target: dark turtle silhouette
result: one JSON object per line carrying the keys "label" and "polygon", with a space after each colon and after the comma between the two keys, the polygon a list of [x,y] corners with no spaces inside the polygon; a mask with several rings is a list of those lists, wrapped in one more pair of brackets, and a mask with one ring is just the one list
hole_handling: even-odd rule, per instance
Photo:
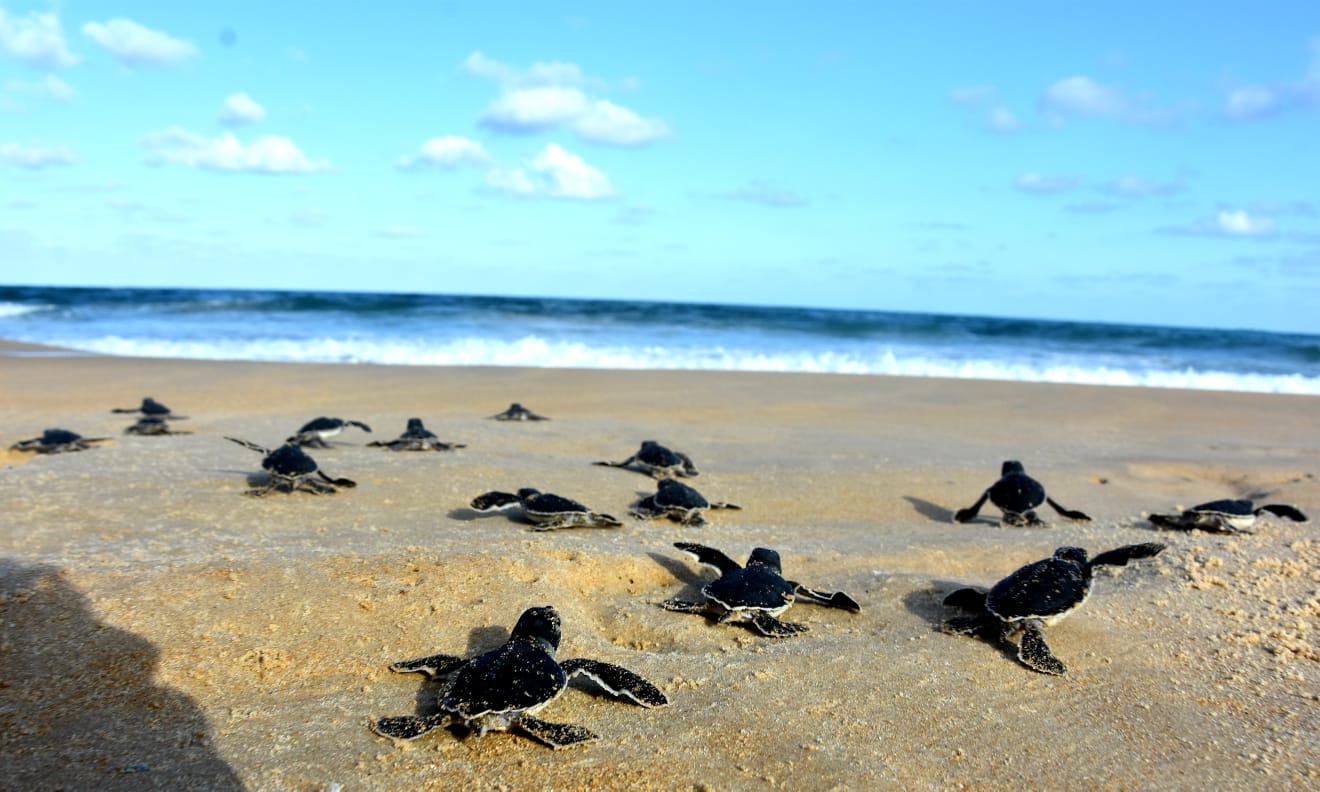
{"label": "dark turtle silhouette", "polygon": [[143,416],[165,419],[183,420],[188,417],[174,414],[170,408],[150,397],[145,397],[139,407],[131,408],[114,408],[110,412],[132,414],[139,413]]}
{"label": "dark turtle silhouette", "polygon": [[263,454],[262,467],[271,474],[267,485],[247,491],[249,495],[263,496],[276,489],[290,493],[299,489],[315,494],[333,494],[338,487],[351,488],[357,486],[353,480],[345,478],[332,478],[320,470],[315,460],[297,445],[288,443],[273,450],[238,438],[224,437],[232,442]]}
{"label": "dark turtle silhouette", "polygon": [[1088,522],[1092,519],[1083,512],[1066,509],[1046,495],[1045,489],[1039,482],[1027,475],[1021,462],[1014,460],[1009,460],[1002,463],[1001,478],[988,488],[972,506],[958,511],[953,518],[957,522],[967,522],[976,518],[987,499],[1003,512],[1002,520],[1005,524],[1017,526],[1038,526],[1046,524],[1036,515],[1035,509],[1044,503],[1048,503],[1060,516],[1079,522]]}
{"label": "dark turtle silhouette", "polygon": [[471,658],[440,654],[394,663],[389,667],[396,672],[420,672],[431,678],[448,677],[437,698],[438,711],[429,715],[379,718],[371,727],[378,735],[401,740],[413,740],[437,728],[457,723],[482,736],[487,732],[517,730],[555,749],[598,738],[596,734],[581,726],[546,722],[534,716],[566,690],[570,679],[584,674],[612,695],[649,708],[667,705],[669,700],[658,688],[637,674],[623,667],[590,659],[572,659],[559,662],[555,658],[561,639],[560,617],[552,606],[530,608],[520,616],[507,642],[498,648]]}
{"label": "dark turtle silhouette", "polygon": [[471,500],[471,507],[479,511],[495,511],[519,506],[523,514],[533,525],[533,530],[544,531],[563,528],[592,527],[608,528],[622,526],[621,522],[613,516],[595,512],[577,501],[551,493],[545,493],[533,488],[521,488],[516,494],[494,490],[483,494]]}
{"label": "dark turtle silhouette", "polygon": [[539,421],[550,420],[548,417],[537,414],[519,403],[514,402],[505,411],[489,417],[495,420],[502,421]]}
{"label": "dark turtle silhouette", "polygon": [[593,465],[626,468],[631,466],[649,474],[654,478],[681,477],[694,477],[700,474],[691,460],[685,453],[671,450],[652,440],[642,441],[640,449],[622,462],[598,461]]}
{"label": "dark turtle silhouette", "polygon": [[1256,508],[1250,499],[1226,499],[1204,503],[1182,511],[1177,514],[1150,514],[1148,519],[1153,525],[1167,529],[1188,531],[1195,530],[1227,534],[1252,533],[1250,529],[1261,514],[1268,513],[1297,522],[1306,522],[1310,519],[1294,506],[1287,504],[1267,504]]}
{"label": "dark turtle silhouette", "polygon": [[136,423],[124,429],[124,434],[130,434],[147,436],[164,435],[183,435],[192,434],[192,432],[173,429],[165,418],[147,415],[140,418]]}
{"label": "dark turtle silhouette", "polygon": [[761,633],[773,637],[791,637],[810,630],[806,625],[781,621],[776,618],[798,600],[857,613],[861,611],[860,605],[845,593],[814,590],[783,578],[779,553],[767,548],[754,548],[745,567],[718,550],[698,544],[678,542],[675,547],[696,557],[698,561],[719,571],[720,577],[701,588],[704,601],[694,602],[673,598],[660,603],[662,607],[670,611],[715,614],[718,622],[747,621]]}
{"label": "dark turtle silhouette", "polygon": [[630,515],[642,519],[650,519],[663,516],[685,525],[698,526],[705,524],[703,512],[709,509],[720,509],[741,510],[739,505],[726,502],[710,502],[695,489],[674,479],[660,479],[657,483],[657,492],[642,499],[629,511]]}
{"label": "dark turtle silhouette", "polygon": [[1021,631],[1017,657],[1024,665],[1039,672],[1060,675],[1066,672],[1065,664],[1052,655],[1042,628],[1055,624],[1082,605],[1092,592],[1094,568],[1101,565],[1122,566],[1133,560],[1155,556],[1166,548],[1163,544],[1148,543],[1118,547],[1089,559],[1087,551],[1077,547],[1059,547],[1050,558],[1025,565],[994,585],[988,592],[974,588],[963,588],[950,593],[943,603],[970,611],[972,615],[952,618],[945,623],[946,631],[958,634],[978,634],[984,637],[1009,642],[1016,632]]}
{"label": "dark turtle silhouette", "polygon": [[465,448],[465,444],[443,442],[433,433],[425,428],[421,419],[416,417],[408,419],[406,429],[398,438],[388,441],[376,441],[368,443],[367,447],[383,447],[398,451],[446,451]]}
{"label": "dark turtle silhouette", "polygon": [[29,451],[41,454],[55,454],[79,451],[91,448],[93,444],[106,441],[112,438],[87,438],[73,431],[55,428],[45,430],[40,437],[19,441],[11,445],[10,449],[16,451]]}
{"label": "dark turtle silhouette", "polygon": [[321,416],[309,421],[300,428],[296,434],[287,439],[286,443],[310,447],[329,448],[326,440],[341,433],[344,428],[352,426],[359,428],[368,433],[372,431],[370,427],[359,421]]}

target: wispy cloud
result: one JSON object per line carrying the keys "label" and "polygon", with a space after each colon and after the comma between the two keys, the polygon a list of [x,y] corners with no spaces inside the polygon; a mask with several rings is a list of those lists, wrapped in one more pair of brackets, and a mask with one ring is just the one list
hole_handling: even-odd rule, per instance
{"label": "wispy cloud", "polygon": [[401,238],[411,238],[419,236],[419,230],[411,226],[396,224],[390,224],[377,229],[377,235],[384,238],[400,239]]}
{"label": "wispy cloud", "polygon": [[950,101],[973,110],[978,113],[987,127],[995,132],[1008,133],[1015,132],[1021,129],[1022,125],[1017,115],[1001,102],[997,87],[990,85],[980,85],[955,89],[950,94]]}
{"label": "wispy cloud", "polygon": [[42,79],[33,81],[13,80],[6,81],[4,88],[7,93],[42,97],[65,103],[77,96],[77,91],[69,84],[57,76],[48,74]]}
{"label": "wispy cloud", "polygon": [[807,199],[799,194],[787,189],[776,186],[765,180],[755,179],[739,187],[717,194],[722,198],[733,201],[749,203],[775,208],[795,208],[809,205]]}
{"label": "wispy cloud", "polygon": [[48,146],[37,144],[27,145],[7,142],[0,144],[0,164],[32,170],[40,170],[52,167],[71,165],[75,160],[72,150],[64,146]]}
{"label": "wispy cloud", "polygon": [[74,65],[80,61],[67,47],[59,17],[55,12],[39,13],[34,12],[23,16],[15,16],[0,7],[0,51],[32,66],[43,68],[62,68]]}
{"label": "wispy cloud", "polygon": [[172,164],[204,170],[274,174],[310,173],[329,170],[331,166],[326,160],[311,160],[287,137],[265,136],[245,145],[231,133],[227,132],[214,139],[193,133],[177,126],[164,131],[146,136],[143,140],[144,147],[148,150],[147,161],[153,164]]}
{"label": "wispy cloud", "polygon": [[1158,229],[1161,233],[1176,235],[1223,237],[1263,237],[1272,236],[1276,230],[1276,223],[1272,217],[1253,215],[1244,209],[1224,209],[1218,211],[1214,216],[1201,218],[1180,226],[1165,227]]}
{"label": "wispy cloud", "polygon": [[487,173],[487,184],[494,190],[518,195],[587,200],[599,200],[615,197],[614,188],[605,174],[589,165],[579,157],[554,144],[549,144],[524,168],[495,168]]}
{"label": "wispy cloud", "polygon": [[198,54],[196,47],[189,42],[146,27],[128,19],[116,18],[103,23],[90,22],[83,25],[82,33],[108,51],[123,64],[131,68],[167,66],[173,66],[190,59]]}
{"label": "wispy cloud", "polygon": [[1018,177],[1014,182],[1014,187],[1020,191],[1033,194],[1054,194],[1068,192],[1080,186],[1082,181],[1074,177],[1068,176],[1048,176],[1033,172],[1029,172]]}
{"label": "wispy cloud", "polygon": [[230,126],[240,126],[258,123],[265,119],[266,111],[262,106],[245,93],[238,93],[227,97],[217,116],[217,120],[222,124]]}
{"label": "wispy cloud", "polygon": [[1136,198],[1170,195],[1180,192],[1185,188],[1184,182],[1180,180],[1165,182],[1150,180],[1132,175],[1123,175],[1102,186],[1101,190],[1106,193],[1117,197]]}
{"label": "wispy cloud", "polygon": [[447,169],[454,169],[465,166],[482,166],[488,163],[490,158],[481,143],[470,139],[453,136],[431,138],[424,142],[416,154],[401,156],[397,163],[398,167],[404,169],[415,169],[429,166]]}
{"label": "wispy cloud", "polygon": [[1246,122],[1265,120],[1293,110],[1309,107],[1320,107],[1320,36],[1310,40],[1311,59],[1307,73],[1299,79],[1280,81],[1270,84],[1242,85],[1228,89],[1224,98],[1223,115],[1233,122]]}
{"label": "wispy cloud", "polygon": [[1089,77],[1080,75],[1059,79],[1046,88],[1038,102],[1038,109],[1053,123],[1062,124],[1073,118],[1086,117],[1104,119],[1127,123],[1152,125],[1167,124],[1177,120],[1179,115],[1177,111],[1159,107],[1147,101],[1134,98],[1117,88],[1103,84]]}

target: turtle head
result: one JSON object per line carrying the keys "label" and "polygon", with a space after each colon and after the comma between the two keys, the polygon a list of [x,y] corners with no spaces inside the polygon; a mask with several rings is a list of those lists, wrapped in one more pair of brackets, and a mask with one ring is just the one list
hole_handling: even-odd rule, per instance
{"label": "turtle head", "polygon": [[532,488],[522,488],[517,491],[517,495],[520,500],[526,500],[542,493],[538,489]]}
{"label": "turtle head", "polygon": [[1002,463],[1001,470],[1001,476],[1006,476],[1012,474],[1021,474],[1025,472],[1024,466],[1020,461],[1014,460],[1007,460]]}
{"label": "turtle head", "polygon": [[550,606],[542,606],[525,610],[511,631],[511,638],[521,638],[541,642],[550,653],[557,651],[561,636],[561,620],[555,609]]}
{"label": "turtle head", "polygon": [[755,548],[749,557],[747,564],[749,567],[754,565],[765,566],[777,571],[781,571],[781,563],[779,554],[774,550],[767,548]]}
{"label": "turtle head", "polygon": [[657,447],[659,445],[657,441],[651,440],[644,440],[641,444],[641,449],[648,449]]}
{"label": "turtle head", "polygon": [[1087,552],[1084,548],[1064,546],[1057,549],[1053,554],[1054,558],[1072,562],[1082,567],[1088,565],[1089,557]]}
{"label": "turtle head", "polygon": [[407,430],[420,430],[424,429],[422,419],[415,417],[407,419]]}
{"label": "turtle head", "polygon": [[508,412],[520,412],[524,409],[522,405],[517,402],[513,402],[510,406]]}

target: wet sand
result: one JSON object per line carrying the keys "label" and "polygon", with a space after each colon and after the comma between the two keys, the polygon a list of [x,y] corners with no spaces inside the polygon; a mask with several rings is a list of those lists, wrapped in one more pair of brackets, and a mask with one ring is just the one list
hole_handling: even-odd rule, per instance
{"label": "wet sand", "polygon": [[[1320,550],[1317,525],[1263,519],[1252,536],[1155,532],[1142,514],[1231,496],[1320,509],[1320,428],[1315,397],[854,376],[259,364],[44,355],[12,344],[0,351],[0,446],[58,427],[114,439],[88,452],[45,456],[3,451],[0,535],[0,759],[7,788],[359,790],[451,787],[799,789],[926,788],[1314,788],[1320,785]],[[369,731],[370,718],[417,712],[435,691],[418,676],[389,672],[390,662],[432,653],[470,654],[499,645],[523,608],[550,604],[564,617],[561,658],[589,657],[626,666],[658,684],[672,704],[647,710],[576,683],[540,716],[592,728],[599,740],[555,752],[519,735],[439,732],[399,745]],[[1092,600],[1047,635],[1070,673],[1059,678],[1029,671],[999,646],[941,632],[943,594],[961,585],[986,585],[1065,544],[1093,551],[1152,540],[1169,545],[1160,557],[1100,571]],[[714,574],[671,546],[677,540],[711,545],[742,561],[758,545],[779,550],[786,575],[816,588],[845,590],[864,606],[859,615],[799,603],[784,615],[811,632],[783,640],[658,607],[667,597],[692,597]],[[739,503],[698,528],[624,517],[655,482],[639,473],[588,464],[630,455],[645,438],[689,452],[702,474],[690,482],[709,498]],[[244,495],[260,479],[260,455],[221,439],[228,434],[271,447],[319,414],[366,421],[373,434],[350,429],[313,455],[327,473],[359,483],[334,495]],[[973,524],[950,520],[995,480],[1004,458],[1020,458],[1056,500],[1095,519],[1078,525],[1044,511],[1051,528],[1002,527],[990,505]],[[478,515],[465,507],[477,493],[530,485],[625,518],[622,529],[536,532],[504,515]],[[150,395],[189,416],[182,437],[124,436],[131,417],[109,413]],[[412,415],[462,451],[403,454],[364,446],[399,434]],[[554,420],[514,424],[485,419],[517,400]]]}

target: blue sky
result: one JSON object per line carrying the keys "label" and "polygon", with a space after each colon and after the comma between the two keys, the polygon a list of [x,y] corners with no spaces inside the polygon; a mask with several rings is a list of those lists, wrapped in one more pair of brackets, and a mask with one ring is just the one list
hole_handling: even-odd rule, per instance
{"label": "blue sky", "polygon": [[671,3],[381,2],[329,12],[325,3],[0,2],[0,283],[335,289],[569,296],[801,305],[1320,331],[1320,4],[1294,3],[1056,3]]}

